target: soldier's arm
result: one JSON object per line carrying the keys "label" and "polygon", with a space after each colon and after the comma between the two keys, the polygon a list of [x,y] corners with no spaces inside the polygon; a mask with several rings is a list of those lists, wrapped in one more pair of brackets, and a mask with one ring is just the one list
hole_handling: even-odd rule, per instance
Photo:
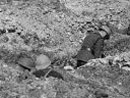
{"label": "soldier's arm", "polygon": [[102,51],[103,51],[104,41],[103,39],[99,39],[95,45],[94,50],[94,57],[97,58],[101,57]]}

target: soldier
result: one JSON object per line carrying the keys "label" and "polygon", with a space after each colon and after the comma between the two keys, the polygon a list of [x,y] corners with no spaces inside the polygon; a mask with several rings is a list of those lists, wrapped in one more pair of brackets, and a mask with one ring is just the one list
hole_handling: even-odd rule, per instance
{"label": "soldier", "polygon": [[107,24],[106,25],[102,25],[99,29],[98,31],[94,31],[94,32],[87,36],[86,37],[84,40],[80,50],[78,51],[77,56],[77,66],[75,68],[79,67],[87,63],[89,61],[87,60],[98,58],[100,58],[102,54],[104,45],[104,40],[108,40],[110,36],[110,35],[112,32]]}

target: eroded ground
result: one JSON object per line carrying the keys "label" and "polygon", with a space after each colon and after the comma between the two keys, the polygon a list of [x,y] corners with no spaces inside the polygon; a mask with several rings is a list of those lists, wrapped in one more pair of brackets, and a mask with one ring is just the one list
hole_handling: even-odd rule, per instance
{"label": "eroded ground", "polygon": [[[82,68],[78,69],[75,73],[69,72],[59,68],[55,69],[58,72],[65,78],[62,80],[52,77],[45,79],[37,79],[33,76],[27,73],[23,73],[16,68],[15,62],[20,53],[24,53],[32,57],[41,53],[48,55],[52,61],[58,60],[64,63],[64,59],[69,59],[73,56],[75,56],[77,52],[80,48],[82,41],[86,34],[86,30],[89,29],[89,23],[93,18],[96,19],[108,21],[112,24],[114,28],[118,28],[120,30],[127,28],[129,23],[130,17],[130,0],[39,0],[33,1],[29,0],[19,1],[8,1],[2,2],[0,6],[0,56],[1,60],[0,81],[0,97],[3,98],[130,98],[129,91],[130,91],[129,84],[130,76],[129,67],[127,63],[130,61],[129,56],[129,48],[130,50],[129,37],[123,32],[118,32],[114,31],[114,33],[111,38],[106,44],[104,50],[105,56],[112,55],[104,59],[99,59],[91,61],[89,65],[87,65]],[[94,22],[91,23],[94,24]]]}

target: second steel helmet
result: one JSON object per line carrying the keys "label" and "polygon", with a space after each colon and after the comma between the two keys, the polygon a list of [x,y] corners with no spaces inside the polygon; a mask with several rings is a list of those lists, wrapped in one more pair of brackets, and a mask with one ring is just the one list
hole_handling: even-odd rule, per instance
{"label": "second steel helmet", "polygon": [[42,54],[38,56],[37,56],[36,60],[35,64],[36,62],[36,69],[40,70],[38,69],[44,69],[48,67],[51,63],[51,61],[48,57],[48,56]]}

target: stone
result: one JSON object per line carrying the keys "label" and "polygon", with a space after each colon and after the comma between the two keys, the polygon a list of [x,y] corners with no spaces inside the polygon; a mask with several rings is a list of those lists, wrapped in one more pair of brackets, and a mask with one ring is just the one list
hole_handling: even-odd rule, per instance
{"label": "stone", "polygon": [[40,98],[47,98],[47,95],[43,93]]}
{"label": "stone", "polygon": [[99,59],[100,63],[104,64],[108,64],[108,60],[106,59]]}
{"label": "stone", "polygon": [[64,69],[67,70],[73,70],[75,69],[71,66],[65,66]]}

